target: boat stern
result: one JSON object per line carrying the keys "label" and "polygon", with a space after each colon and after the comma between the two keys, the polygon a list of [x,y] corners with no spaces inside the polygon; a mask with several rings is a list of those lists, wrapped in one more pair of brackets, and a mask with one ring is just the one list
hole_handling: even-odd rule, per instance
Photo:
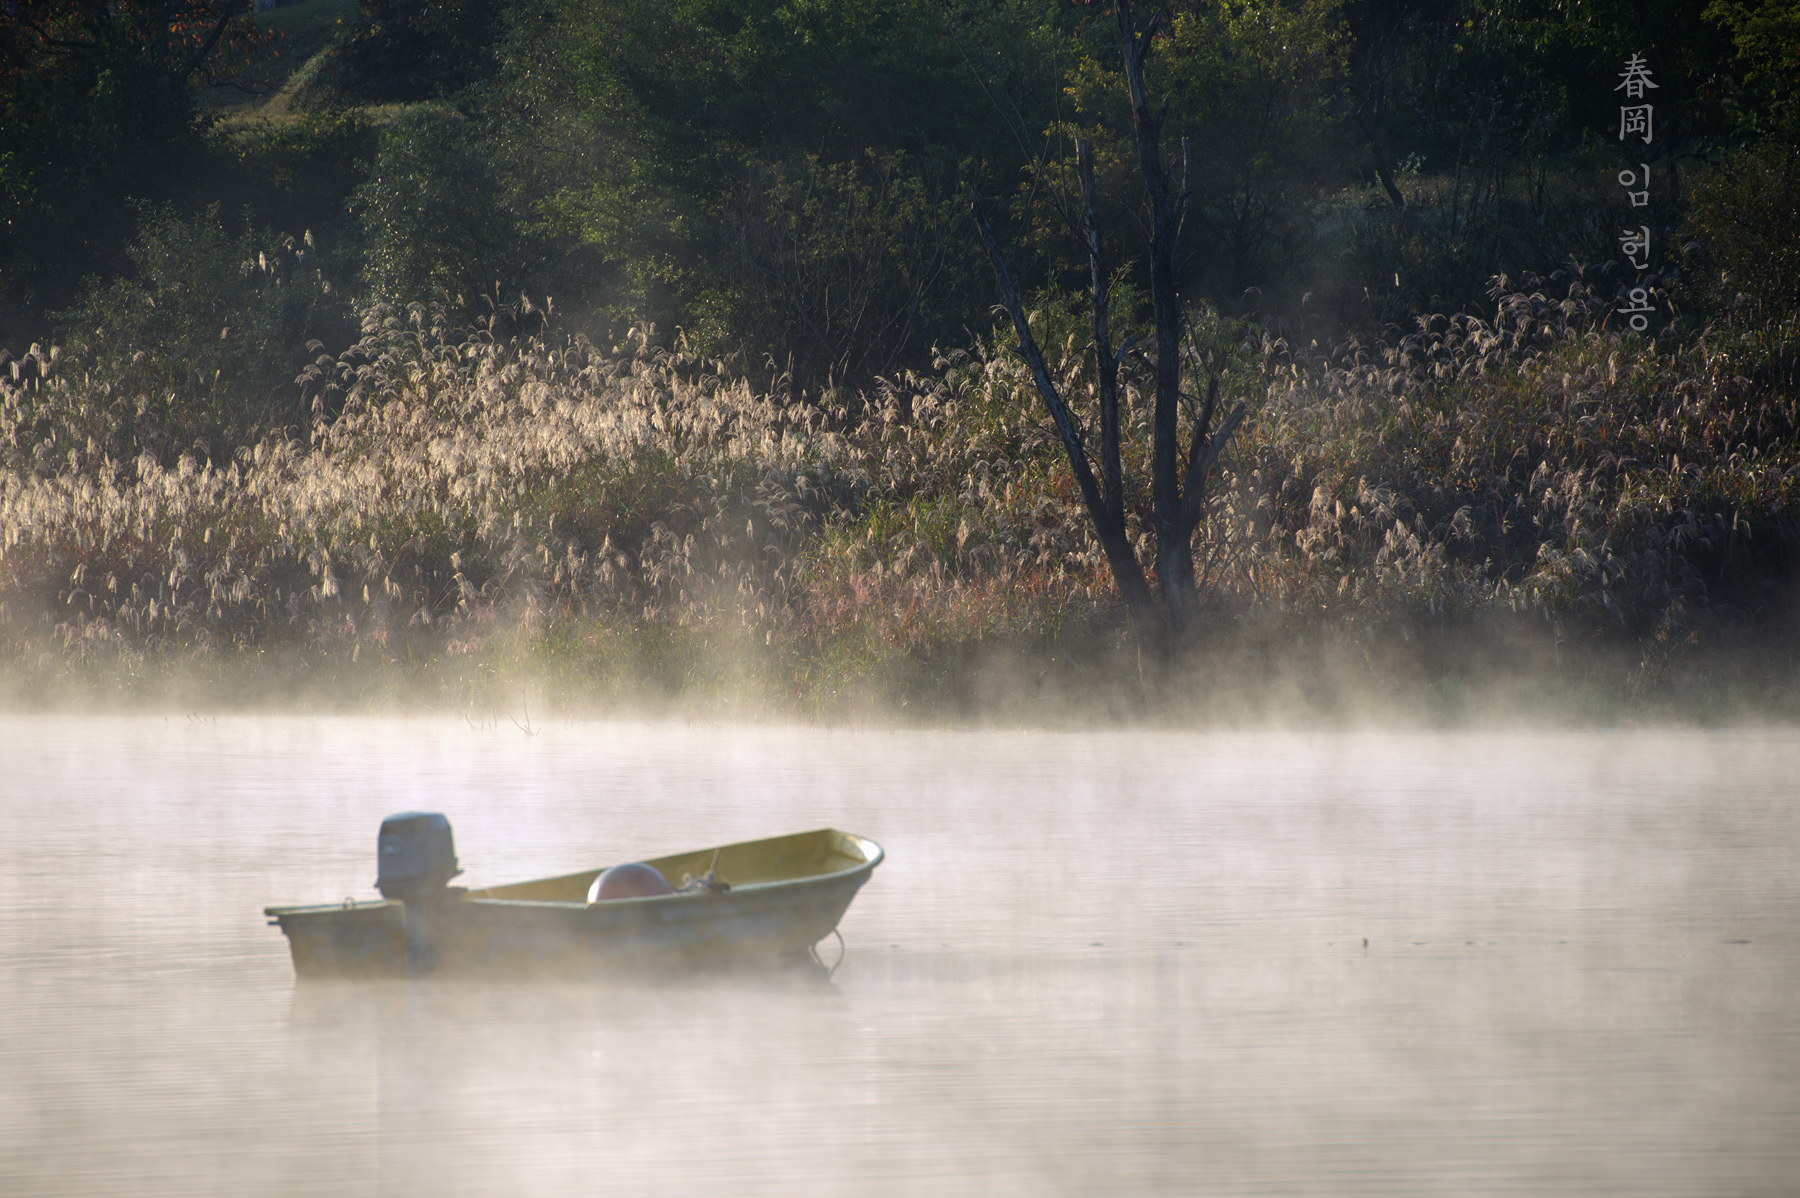
{"label": "boat stern", "polygon": [[360,902],[347,898],[342,904],[294,907],[271,907],[264,909],[271,925],[278,925],[287,937],[297,977],[385,977],[407,975],[407,949],[403,902],[395,901]]}

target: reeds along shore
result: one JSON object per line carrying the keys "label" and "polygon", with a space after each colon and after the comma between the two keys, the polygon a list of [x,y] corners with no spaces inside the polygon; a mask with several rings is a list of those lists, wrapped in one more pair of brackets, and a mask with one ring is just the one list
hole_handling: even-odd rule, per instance
{"label": "reeds along shore", "polygon": [[[1677,344],[1612,331],[1605,298],[1578,278],[1495,286],[1493,318],[1429,316],[1379,342],[1313,352],[1200,314],[1189,369],[1251,404],[1197,541],[1209,606],[1190,654],[1165,673],[1138,663],[1076,491],[1021,366],[1003,347],[956,352],[872,392],[789,403],[640,336],[612,354],[579,339],[498,341],[425,307],[367,312],[360,344],[304,377],[317,414],[311,429],[265,435],[222,462],[119,443],[123,407],[140,431],[180,397],[137,396],[97,382],[72,355],[37,349],[0,379],[0,666],[6,703],[297,701],[504,707],[523,685],[577,702],[838,717],[852,711],[1039,719],[1070,712],[1193,718],[1355,708],[1371,690],[1430,714],[1501,689],[1520,710],[1791,712],[1796,691],[1793,571],[1800,552],[1800,331],[1792,324],[1715,328]],[[1083,395],[1084,349],[1072,336],[1060,348],[1067,393]],[[1143,455],[1146,413],[1136,378],[1126,379],[1133,452]]]}

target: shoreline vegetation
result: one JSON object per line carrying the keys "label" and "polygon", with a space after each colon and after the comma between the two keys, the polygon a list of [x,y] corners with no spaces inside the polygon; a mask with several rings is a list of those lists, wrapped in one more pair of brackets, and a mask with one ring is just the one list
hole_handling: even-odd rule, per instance
{"label": "shoreline vegetation", "polygon": [[[1792,464],[1800,335],[1791,327],[1721,332],[1676,347],[1603,329],[1607,304],[1573,276],[1495,292],[1496,318],[1422,317],[1408,336],[1308,357],[1256,328],[1195,311],[1193,350],[1255,414],[1228,455],[1197,542],[1207,601],[1185,654],[1172,666],[1139,661],[1089,522],[1021,361],[998,345],[938,356],[931,370],[818,404],[772,396],[640,331],[614,352],[575,337],[500,338],[425,306],[369,309],[358,343],[302,380],[313,400],[338,412],[304,440],[267,433],[220,463],[118,453],[133,397],[71,354],[39,352],[0,385],[0,701],[9,706],[418,709],[501,715],[520,708],[836,721],[999,722],[1623,722],[1788,719],[1800,712],[1792,565],[1800,537],[1800,472]],[[1146,378],[1127,371],[1119,398],[1142,453]],[[1071,336],[1056,371],[1077,397],[1086,359]],[[1133,541],[1144,547],[1145,497],[1131,495]]]}
{"label": "shoreline vegetation", "polygon": [[[1234,0],[1158,10],[1014,0],[871,0],[866,4],[310,0],[248,14],[236,0],[20,0],[33,20],[1,24],[0,178],[0,709],[429,711],[483,719],[563,713],[864,723],[1064,725],[1725,723],[1800,719],[1800,56],[1790,4],[1511,5],[1485,0]],[[1618,80],[1628,60],[1654,71],[1655,134],[1627,140]],[[1121,600],[1133,556],[1160,591]]]}

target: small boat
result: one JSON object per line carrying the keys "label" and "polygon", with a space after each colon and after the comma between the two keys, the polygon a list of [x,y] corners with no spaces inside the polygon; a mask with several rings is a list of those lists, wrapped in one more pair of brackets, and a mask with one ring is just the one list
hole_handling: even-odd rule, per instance
{"label": "small boat", "polygon": [[265,915],[286,934],[298,977],[350,977],[578,975],[624,971],[816,963],[813,947],[833,933],[852,900],[885,855],[875,842],[830,828],[631,862],[639,876],[647,865],[668,882],[664,893],[640,897],[595,897],[609,871],[599,868],[527,882],[475,889],[447,885],[459,873],[449,823],[440,813],[408,812],[384,820],[378,843],[380,900],[265,908]]}

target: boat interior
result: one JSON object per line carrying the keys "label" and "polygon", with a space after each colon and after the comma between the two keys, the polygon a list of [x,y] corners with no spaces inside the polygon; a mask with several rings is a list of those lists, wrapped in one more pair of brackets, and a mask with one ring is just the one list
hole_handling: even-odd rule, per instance
{"label": "boat interior", "polygon": [[[795,882],[849,871],[869,863],[880,851],[858,837],[828,828],[814,831],[642,860],[656,868],[672,887],[680,888],[686,881],[700,879],[710,871],[714,880],[734,888]],[[565,875],[502,886],[469,889],[467,898],[584,904],[595,881],[609,865]]]}

